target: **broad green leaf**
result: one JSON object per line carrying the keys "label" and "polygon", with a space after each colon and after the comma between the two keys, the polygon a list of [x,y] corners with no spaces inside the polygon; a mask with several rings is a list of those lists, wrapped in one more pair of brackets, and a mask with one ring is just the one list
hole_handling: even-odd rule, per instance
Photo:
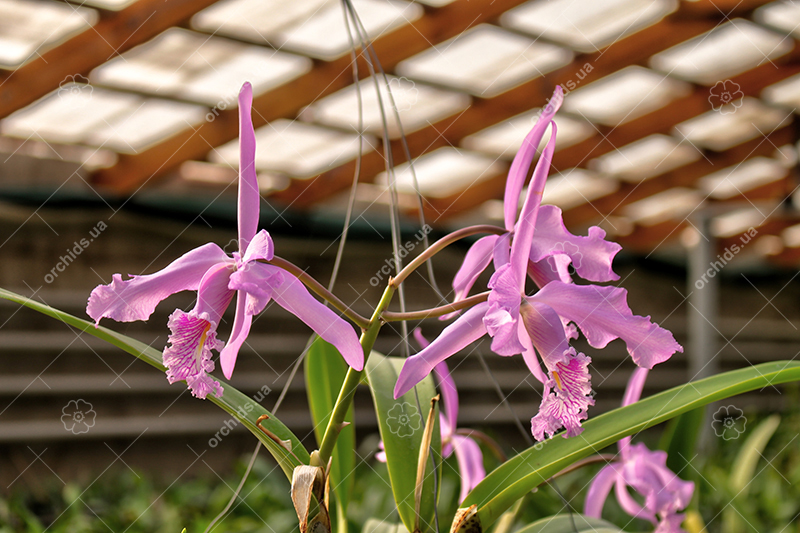
{"label": "broad green leaf", "polygon": [[[416,473],[424,426],[430,407],[430,401],[437,393],[432,379],[429,375],[413,389],[397,400],[392,397],[399,372],[405,360],[400,358],[384,356],[372,351],[366,366],[366,373],[373,398],[381,436],[384,443],[390,480],[399,515],[409,532],[414,528],[414,495],[416,483]],[[424,531],[434,531],[434,509],[435,501],[433,468],[428,460],[422,494],[420,529]],[[433,433],[432,446],[437,464],[441,465],[441,435],[438,423],[438,413],[434,418],[435,427]]]}
{"label": "broad green leaf", "polygon": [[478,515],[484,531],[499,518],[502,513],[524,494],[541,484],[567,466],[612,444],[623,438],[712,402],[771,385],[800,380],[800,362],[790,361],[775,361],[721,374],[671,389],[641,400],[635,404],[619,408],[591,419],[583,424],[584,431],[580,436],[567,439],[558,436],[525,450],[490,473],[466,498],[461,507],[477,505]]}
{"label": "broad green leaf", "polygon": [[[733,463],[729,480],[729,489],[733,494],[735,500],[741,501],[747,496],[759,459],[763,457],[763,452],[780,423],[780,416],[775,414],[762,421],[748,437],[744,442]],[[722,530],[731,533],[737,533],[747,531],[745,521],[733,505],[724,508]]]}
{"label": "broad green leaf", "polygon": [[408,531],[404,525],[395,523],[387,522],[375,519],[369,519],[365,524],[362,533],[408,533]]}
{"label": "broad green leaf", "polygon": [[682,414],[669,422],[661,439],[659,448],[667,452],[667,466],[674,472],[679,474],[682,478],[687,479],[694,470],[689,468],[689,463],[695,455],[695,450],[701,427],[705,420],[705,408],[699,408]]}
{"label": "broad green leaf", "polygon": [[[317,336],[308,351],[305,362],[305,370],[306,388],[318,444],[322,439],[335,403],[349,367],[335,347]],[[330,483],[336,497],[338,513],[345,513],[353,485],[353,473],[355,466],[355,427],[353,423],[353,410],[352,404],[344,419],[351,424],[341,430],[333,450]]]}
{"label": "broad green leaf", "polygon": [[516,533],[623,533],[621,529],[606,521],[600,519],[588,517],[580,514],[572,513],[574,514],[562,514],[549,517],[539,520],[517,531]]}
{"label": "broad green leaf", "polygon": [[[290,481],[294,467],[309,463],[309,454],[294,434],[276,418],[259,404],[220,378],[224,389],[222,397],[218,398],[212,394],[208,395],[209,400],[236,418],[260,440],[276,460]],[[53,318],[79,330],[108,342],[135,356],[161,371],[165,371],[161,352],[137,340],[104,327],[100,326],[12,292],[0,288],[0,298],[15,302]],[[264,414],[270,418],[262,421],[261,425],[282,440],[291,442],[291,452],[264,434],[256,425],[257,419]]]}

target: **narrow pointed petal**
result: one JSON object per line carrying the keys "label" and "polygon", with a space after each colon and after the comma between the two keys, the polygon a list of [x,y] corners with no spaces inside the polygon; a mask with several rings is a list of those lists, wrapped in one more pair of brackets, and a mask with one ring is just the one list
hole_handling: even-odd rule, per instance
{"label": "narrow pointed petal", "polygon": [[457,426],[457,422],[459,407],[459,401],[457,392],[454,381],[449,371],[446,361],[442,361],[434,367],[434,372],[439,383],[445,412],[443,417],[444,421],[442,432],[443,437],[448,437],[454,434]]}
{"label": "narrow pointed petal", "polygon": [[586,495],[584,507],[584,515],[595,518],[601,518],[602,511],[604,504],[608,497],[619,475],[618,468],[620,467],[615,463],[609,463],[600,470],[592,481]]}
{"label": "narrow pointed petal", "polygon": [[522,353],[525,349],[519,338],[518,327],[521,298],[518,279],[519,273],[513,269],[511,264],[507,263],[494,273],[488,284],[491,290],[487,301],[489,305],[483,320],[487,332],[492,337],[491,350],[500,355],[509,356]]}
{"label": "narrow pointed petal", "polygon": [[220,263],[233,263],[220,247],[213,243],[208,243],[185,254],[160,271],[149,275],[133,276],[127,280],[123,280],[121,274],[114,274],[112,284],[96,286],[88,299],[87,314],[98,323],[102,317],[106,317],[122,322],[127,322],[148,319],[159,302],[171,295],[186,290],[197,290],[204,275],[213,265]]}
{"label": "narrow pointed petal", "polygon": [[227,309],[234,295],[234,291],[230,290],[228,287],[230,276],[235,270],[233,263],[220,263],[210,268],[203,277],[197,291],[197,302],[193,311],[199,315],[208,314],[209,320],[215,324],[219,324],[222,316]]}
{"label": "narrow pointed petal", "polygon": [[256,260],[264,260],[268,261],[274,258],[274,244],[269,233],[265,230],[260,230],[249,243],[242,259],[242,262],[245,263]]}
{"label": "narrow pointed petal", "polygon": [[[646,379],[650,371],[645,368],[637,367],[630,377],[623,397],[622,406],[630,405],[636,402],[640,399]],[[629,436],[618,441],[618,448],[623,459],[628,459],[628,449],[632,438]]]}
{"label": "narrow pointed petal", "polygon": [[469,492],[482,480],[487,476],[483,464],[483,456],[479,446],[474,440],[468,437],[460,435],[452,435],[452,442],[459,467],[459,471],[461,479],[461,485],[459,499],[459,503],[464,501]]}
{"label": "narrow pointed petal", "polygon": [[605,240],[605,231],[595,226],[590,228],[588,236],[575,236],[566,229],[563,221],[561,208],[550,205],[545,205],[540,208],[536,222],[534,237],[531,243],[529,259],[535,263],[547,257],[555,255],[563,255],[569,257],[572,265],[579,276],[590,281],[602,282],[620,279],[618,275],[613,272],[612,266],[613,258],[622,249],[619,244]]}
{"label": "narrow pointed petal", "polygon": [[581,286],[556,282],[551,282],[527,300],[545,303],[553,308],[560,316],[576,323],[593,348],[603,348],[613,340],[619,338],[625,341],[629,353],[637,365],[650,370],[654,365],[668,360],[673,353],[684,351],[669,331],[651,322],[649,317],[633,315],[627,303],[627,291],[621,288],[606,286],[587,285]]}
{"label": "narrow pointed petal", "polygon": [[[543,110],[536,123],[524,140],[511,165],[506,184],[504,199],[504,212],[505,226],[508,231],[513,231],[516,222],[519,197],[529,169],[546,129],[563,102],[563,92],[560,86],[557,86],[550,100]],[[556,136],[554,130],[552,138]]]}
{"label": "narrow pointed petal", "polygon": [[624,511],[632,517],[650,521],[655,524],[656,520],[655,514],[646,509],[639,504],[628,491],[626,486],[626,482],[623,475],[618,478],[615,487],[615,494],[618,502]]}
{"label": "narrow pointed petal", "polygon": [[216,339],[216,323],[210,322],[208,314],[186,313],[178,308],[170,317],[168,325],[171,331],[168,341],[169,345],[165,349],[163,353],[163,362],[167,369],[167,378],[170,383],[185,380],[193,395],[202,399],[206,398],[208,393],[213,392],[218,397],[222,396],[223,389],[219,382],[207,374],[214,370],[214,364],[211,358],[211,349],[220,349],[222,343]]}
{"label": "narrow pointed petal", "polygon": [[488,307],[488,303],[484,302],[471,308],[444,329],[440,335],[428,346],[418,353],[406,359],[399,375],[394,391],[394,398],[398,398],[410,390],[418,383],[433,371],[436,365],[486,334],[486,330],[483,324],[483,317]]}
{"label": "narrow pointed petal", "polygon": [[253,315],[246,312],[246,307],[248,299],[248,295],[243,291],[237,291],[236,296],[237,300],[235,316],[230,338],[220,353],[220,363],[226,380],[231,378],[240,349],[249,334]]}
{"label": "narrow pointed petal", "polygon": [[565,353],[569,353],[570,349],[561,319],[556,312],[550,306],[536,301],[528,297],[521,307],[522,322],[528,335],[548,370],[552,371]]}
{"label": "narrow pointed petal", "polygon": [[478,239],[468,250],[461,266],[454,277],[452,285],[455,293],[453,303],[460,301],[466,298],[475,282],[492,260],[494,247],[499,237],[496,235],[490,235]]}
{"label": "narrow pointed petal", "polygon": [[272,265],[253,262],[245,262],[243,268],[239,269],[231,276],[229,288],[247,293],[246,304],[246,310],[248,314],[253,315],[260,314],[271,300],[276,289],[283,284],[285,275],[290,275],[285,270]]}
{"label": "narrow pointed petal", "polygon": [[507,234],[500,235],[495,244],[493,255],[493,265],[495,270],[499,270],[504,265],[510,262],[510,249],[511,233],[505,233]]}
{"label": "narrow pointed petal", "polygon": [[555,142],[557,131],[555,123],[551,121],[552,134],[534,170],[526,198],[514,230],[514,236],[511,247],[510,262],[514,269],[520,276],[519,292],[524,292],[525,286],[525,274],[543,193],[555,148]]}
{"label": "narrow pointed petal", "polygon": [[518,321],[519,338],[523,345],[524,349],[522,353],[526,365],[536,379],[543,384],[547,382],[549,378],[545,374],[542,369],[530,338],[527,331],[523,320]]}
{"label": "narrow pointed petal", "polygon": [[305,323],[326,341],[335,346],[348,364],[354,369],[359,371],[363,369],[363,350],[353,327],[333,311],[314,298],[302,283],[295,276],[274,266],[261,263],[249,263],[247,268],[236,272],[231,278],[231,287],[250,292],[255,297],[264,297],[269,292],[276,303],[296,316]]}
{"label": "narrow pointed petal", "polygon": [[252,101],[252,87],[249,82],[245,82],[239,93],[239,129],[240,151],[238,203],[238,224],[239,250],[240,254],[244,254],[248,247],[250,240],[255,236],[258,224],[260,208],[260,195],[255,164],[255,155],[256,145],[255,136],[251,113]]}

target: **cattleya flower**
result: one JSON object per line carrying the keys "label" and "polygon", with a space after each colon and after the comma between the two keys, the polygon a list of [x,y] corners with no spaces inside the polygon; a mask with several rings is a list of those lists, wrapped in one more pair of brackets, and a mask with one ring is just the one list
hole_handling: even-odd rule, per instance
{"label": "cattleya flower", "polygon": [[[123,322],[148,319],[159,302],[172,294],[186,290],[197,290],[197,303],[189,313],[177,308],[167,322],[171,332],[163,358],[170,384],[184,379],[195,397],[205,398],[210,391],[219,397],[223,394],[220,383],[207,374],[215,369],[210,352],[219,349],[222,369],[227,379],[231,377],[239,350],[248,335],[254,315],[260,313],[271,299],[301,319],[321,337],[336,347],[350,366],[358,370],[363,369],[363,352],[353,327],[324,305],[312,297],[303,284],[292,274],[278,267],[260,262],[272,260],[274,253],[273,241],[266,230],[257,231],[260,197],[255,166],[255,136],[251,117],[252,87],[246,82],[239,93],[240,137],[240,174],[238,196],[238,251],[229,256],[216,244],[208,243],[187,253],[159,272],[123,280],[121,274],[114,274],[112,283],[94,288],[89,299],[86,312],[98,323],[104,317]],[[217,339],[217,326],[235,295],[236,310],[230,338],[226,344]]]}
{"label": "cattleya flower", "polygon": [[[433,369],[441,390],[444,413],[440,412],[440,422],[442,445],[442,453],[445,458],[450,457],[455,451],[461,482],[459,503],[463,501],[471,490],[486,476],[481,449],[475,440],[468,436],[458,434],[456,426],[457,422],[459,403],[457,390],[446,363],[442,361]],[[423,337],[419,329],[415,329],[414,334],[415,338],[423,348],[429,345],[428,341]],[[382,441],[379,445],[380,451],[375,455],[380,462],[387,462]]]}
{"label": "cattleya flower", "polygon": [[[399,397],[430,373],[437,364],[487,334],[492,337],[491,350],[502,356],[521,354],[533,375],[545,385],[539,412],[532,420],[532,432],[537,441],[553,435],[563,427],[567,438],[579,434],[589,406],[593,404],[588,366],[592,359],[570,347],[569,341],[577,337],[576,324],[593,348],[602,348],[616,338],[623,339],[635,364],[649,369],[682,349],[670,332],[651,322],[649,317],[634,316],[627,304],[627,291],[618,287],[574,284],[568,268],[571,264],[578,275],[590,281],[603,282],[619,279],[610,266],[620,246],[605,240],[605,232],[599,227],[591,227],[586,237],[572,235],[565,228],[559,208],[540,204],[555,146],[556,126],[553,117],[563,101],[563,92],[557,87],[552,99],[525,140],[511,165],[505,191],[504,212],[506,234],[481,238],[471,247],[453,283],[457,301],[465,298],[480,273],[493,261],[496,270],[489,282],[490,293],[487,301],[473,306],[446,328],[427,348],[406,360],[395,388],[395,397]],[[517,219],[518,200],[531,163],[548,124],[553,131],[535,167],[523,206]],[[525,292],[526,277],[531,278],[540,291],[528,296]],[[544,364],[546,373],[541,368],[536,353]]]}
{"label": "cattleya flower", "polygon": [[[613,487],[620,506],[632,517],[646,519],[656,526],[655,533],[686,533],[680,527],[684,520],[684,515],[677,513],[687,506],[693,495],[694,483],[681,480],[666,465],[667,454],[662,451],[651,451],[642,443],[630,445],[630,436],[618,441],[619,460],[610,463],[601,469],[592,482],[586,497],[584,513],[588,516],[600,518],[604,503]],[[628,384],[622,405],[629,405],[639,400],[648,373],[647,369],[639,368],[633,374]],[[632,488],[644,498],[644,506],[631,496],[626,487]]]}

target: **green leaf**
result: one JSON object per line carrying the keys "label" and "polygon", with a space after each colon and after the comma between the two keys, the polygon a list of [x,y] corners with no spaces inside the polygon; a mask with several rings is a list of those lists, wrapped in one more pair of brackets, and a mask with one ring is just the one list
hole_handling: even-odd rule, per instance
{"label": "green leaf", "polygon": [[[349,367],[335,347],[317,336],[306,354],[305,367],[306,389],[314,425],[317,442],[321,441]],[[346,512],[353,485],[353,473],[355,466],[355,428],[354,423],[352,403],[344,419],[350,424],[341,430],[333,450],[330,483],[336,497],[338,513]]]}
{"label": "green leaf", "polygon": [[362,533],[408,533],[408,531],[404,525],[395,523],[387,522],[370,518],[365,524]]}
{"label": "green leaf", "polygon": [[[208,395],[209,400],[236,418],[258,438],[277,461],[290,481],[295,466],[309,463],[309,454],[294,434],[276,418],[259,404],[220,378],[224,389],[222,397],[218,398],[212,394]],[[65,324],[108,342],[131,354],[163,372],[166,370],[162,362],[162,353],[135,339],[101,326],[96,326],[92,323],[7,290],[0,288],[0,298],[15,302],[60,321]],[[291,443],[291,452],[264,434],[256,425],[257,419],[265,414],[270,417],[260,424],[280,439]]]}
{"label": "green leaf", "polygon": [[[409,532],[414,530],[416,472],[424,427],[430,406],[430,401],[437,393],[432,379],[429,375],[413,389],[397,400],[392,397],[399,372],[405,360],[401,358],[387,357],[372,351],[366,366],[366,372],[378,419],[380,433],[384,443],[390,480],[399,515]],[[434,531],[434,511],[435,501],[433,468],[428,460],[422,494],[420,529],[424,531]],[[437,463],[441,465],[441,434],[438,425],[438,413],[434,418],[432,445]]]}
{"label": "green leaf", "polygon": [[[780,423],[780,416],[775,414],[762,421],[748,437],[743,444],[733,463],[730,475],[728,487],[732,494],[737,505],[745,499],[754,476],[759,459],[763,457],[763,452]],[[747,530],[745,521],[734,506],[730,505],[724,509],[722,531],[733,533],[743,532]]]}
{"label": "green leaf", "polygon": [[496,521],[502,513],[524,494],[541,484],[564,468],[616,442],[620,439],[712,402],[771,385],[800,380],[800,362],[788,361],[777,361],[721,374],[674,388],[641,400],[635,404],[619,408],[591,419],[583,424],[584,431],[580,436],[567,439],[556,437],[524,451],[491,472],[466,498],[461,507],[477,505],[479,518],[484,531]]}
{"label": "green leaf", "polygon": [[600,519],[588,517],[580,514],[572,513],[574,514],[561,514],[541,519],[517,531],[516,533],[623,533],[622,530],[610,523]]}
{"label": "green leaf", "polygon": [[695,450],[702,425],[705,420],[705,408],[699,408],[684,413],[669,422],[662,436],[659,448],[667,452],[667,466],[686,480],[694,470],[689,468],[690,462],[695,455]]}

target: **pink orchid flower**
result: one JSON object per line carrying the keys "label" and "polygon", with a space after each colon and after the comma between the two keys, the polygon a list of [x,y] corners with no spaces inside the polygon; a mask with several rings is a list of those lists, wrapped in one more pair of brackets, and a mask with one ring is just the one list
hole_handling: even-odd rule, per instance
{"label": "pink orchid flower", "polygon": [[[627,304],[627,292],[619,287],[573,284],[568,268],[571,263],[577,274],[591,281],[607,281],[619,279],[610,266],[620,245],[603,240],[606,234],[599,227],[590,228],[588,237],[574,236],[565,229],[559,208],[540,205],[545,184],[555,148],[556,128],[552,118],[563,100],[560,86],[515,157],[507,179],[504,214],[507,234],[482,238],[473,245],[453,282],[457,300],[464,298],[491,258],[496,270],[489,282],[490,293],[487,301],[473,306],[446,328],[429,346],[407,360],[399,376],[394,393],[398,398],[430,373],[437,364],[487,334],[492,338],[491,350],[502,356],[521,354],[533,375],[544,384],[544,393],[538,414],[532,418],[532,434],[539,441],[563,428],[567,437],[578,435],[589,406],[593,404],[588,366],[592,359],[572,349],[568,342],[577,337],[576,324],[593,348],[602,348],[616,338],[623,339],[635,364],[649,369],[682,349],[670,332],[651,322],[649,317],[634,316]],[[516,222],[518,199],[536,150],[548,125],[552,126],[552,134],[535,167],[524,203]],[[524,292],[527,276],[533,280],[539,291],[529,296]],[[536,355],[537,351],[547,371],[543,372]]]}
{"label": "pink orchid flower", "polygon": [[[248,335],[254,315],[260,313],[271,300],[300,318],[321,337],[336,347],[350,366],[358,370],[363,369],[363,352],[354,329],[339,316],[314,298],[294,275],[278,267],[260,262],[272,260],[274,253],[273,241],[266,230],[258,231],[260,196],[255,166],[255,136],[251,117],[252,87],[246,82],[239,93],[240,143],[240,174],[238,194],[238,251],[229,256],[216,244],[208,243],[185,254],[159,272],[123,280],[121,274],[114,274],[112,283],[94,288],[89,299],[86,312],[98,323],[104,317],[123,322],[148,319],[159,302],[178,291],[197,290],[196,306],[188,313],[178,309],[173,312],[168,323],[171,333],[163,357],[169,383],[185,380],[195,397],[205,398],[209,392],[222,396],[222,386],[207,373],[214,370],[211,350],[220,350],[220,360],[225,378],[231,377],[240,348]],[[227,344],[217,340],[217,326],[235,295],[236,311],[231,334]]]}
{"label": "pink orchid flower", "polygon": [[[656,526],[655,533],[685,533],[681,526],[685,517],[677,513],[686,507],[691,500],[694,489],[694,483],[681,480],[666,465],[667,454],[662,451],[651,451],[642,443],[630,444],[631,437],[626,437],[618,442],[619,460],[610,463],[601,469],[592,482],[586,497],[584,513],[588,516],[600,518],[603,506],[613,487],[620,506],[631,516],[648,520]],[[639,368],[634,371],[628,384],[622,405],[629,405],[639,400],[648,373],[647,369]],[[644,498],[644,507],[629,493],[627,486],[632,488]]]}

